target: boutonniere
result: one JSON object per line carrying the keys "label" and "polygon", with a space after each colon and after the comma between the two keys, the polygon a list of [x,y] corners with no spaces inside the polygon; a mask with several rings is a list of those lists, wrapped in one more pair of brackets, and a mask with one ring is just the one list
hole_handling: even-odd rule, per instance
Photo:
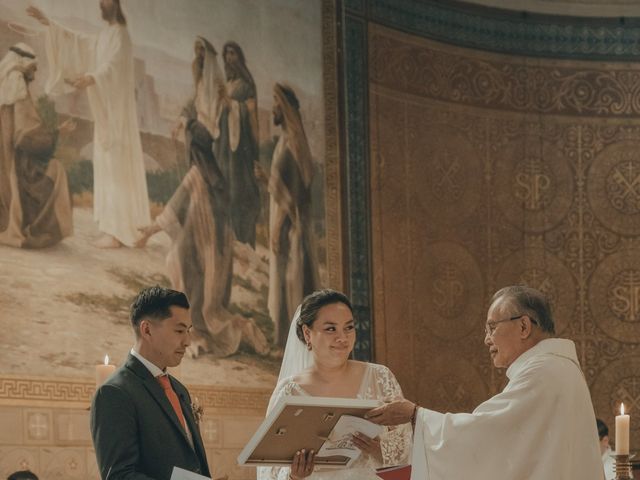
{"label": "boutonniere", "polygon": [[194,420],[195,420],[196,424],[199,424],[203,415],[204,415],[204,410],[202,406],[200,404],[197,397],[195,397],[192,402],[191,405],[192,412]]}

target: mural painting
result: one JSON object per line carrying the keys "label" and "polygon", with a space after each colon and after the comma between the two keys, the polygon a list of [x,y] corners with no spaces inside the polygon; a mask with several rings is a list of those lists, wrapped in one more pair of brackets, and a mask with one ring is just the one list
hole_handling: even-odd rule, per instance
{"label": "mural painting", "polygon": [[0,323],[5,332],[0,358],[7,374],[64,377],[91,376],[93,367],[107,353],[119,365],[133,343],[127,309],[132,296],[144,285],[159,284],[185,291],[191,300],[194,335],[189,354],[175,373],[188,383],[266,388],[274,382],[289,321],[302,296],[326,281],[325,157],[321,3],[301,0],[264,2],[257,0],[186,0],[177,4],[169,0],[35,0],[0,2],[0,145],[0,278],[5,287],[0,294]]}

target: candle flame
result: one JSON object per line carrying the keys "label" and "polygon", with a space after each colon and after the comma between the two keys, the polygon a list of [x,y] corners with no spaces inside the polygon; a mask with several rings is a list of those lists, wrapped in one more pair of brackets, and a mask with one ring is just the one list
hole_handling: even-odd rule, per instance
{"label": "candle flame", "polygon": [[109,363],[109,356],[107,355],[105,355],[104,360],[104,365],[108,365]]}
{"label": "candle flame", "polygon": [[619,414],[624,415],[625,410],[624,409],[624,403],[621,403],[620,410],[621,413]]}

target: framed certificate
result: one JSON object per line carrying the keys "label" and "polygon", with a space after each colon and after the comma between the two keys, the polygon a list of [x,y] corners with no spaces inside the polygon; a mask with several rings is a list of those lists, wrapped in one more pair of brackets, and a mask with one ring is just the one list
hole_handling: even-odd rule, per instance
{"label": "framed certificate", "polygon": [[[356,417],[359,421],[368,411],[382,404],[377,400],[300,396],[283,396],[275,406],[246,445],[238,457],[238,464],[248,466],[289,466],[296,452],[303,449],[319,452],[330,436],[341,417],[346,416]],[[361,452],[347,441],[341,442],[335,447],[336,454],[316,456],[315,461],[316,466],[325,466],[346,467]],[[325,447],[324,451],[332,451]]]}

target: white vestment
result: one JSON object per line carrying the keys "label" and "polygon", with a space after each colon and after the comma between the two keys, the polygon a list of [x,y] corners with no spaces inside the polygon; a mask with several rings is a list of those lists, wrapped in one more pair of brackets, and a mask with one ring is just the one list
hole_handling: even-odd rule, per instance
{"label": "white vestment", "polygon": [[507,370],[508,384],[503,391],[480,405],[470,414],[443,414],[420,407],[415,430],[412,460],[412,480],[532,480],[602,480],[604,476],[594,412],[589,391],[578,362],[574,342],[562,339],[545,339],[521,355]]}
{"label": "white vestment", "polygon": [[111,235],[127,246],[132,246],[139,235],[137,229],[150,224],[149,204],[142,149],[136,111],[134,69],[131,40],[125,25],[115,24],[107,26],[96,37],[70,31],[52,21],[45,34],[45,44],[50,71],[45,90],[49,94],[69,93],[72,89],[66,82],[86,73],[94,78],[96,84],[86,88],[94,123],[93,150],[94,182],[94,218],[98,223],[100,231]]}
{"label": "white vestment", "polygon": [[612,455],[614,454],[609,446],[602,456],[602,462],[604,467],[605,475],[606,480],[615,480],[615,461]]}
{"label": "white vestment", "polygon": [[[380,478],[375,475],[375,469],[388,466],[408,464],[409,460],[409,454],[411,439],[411,430],[409,424],[392,427],[386,427],[384,432],[380,437],[383,460],[382,464],[366,454],[361,455],[349,469],[323,469],[316,467],[311,475],[304,480],[374,480]],[[391,401],[403,398],[401,389],[393,373],[386,366],[368,363],[364,374],[357,398],[364,399],[376,399],[382,401]],[[270,409],[282,395],[289,395],[310,396],[303,388],[291,377],[280,381],[272,397]],[[257,480],[288,480],[290,468],[286,467],[258,467],[257,472]]]}

